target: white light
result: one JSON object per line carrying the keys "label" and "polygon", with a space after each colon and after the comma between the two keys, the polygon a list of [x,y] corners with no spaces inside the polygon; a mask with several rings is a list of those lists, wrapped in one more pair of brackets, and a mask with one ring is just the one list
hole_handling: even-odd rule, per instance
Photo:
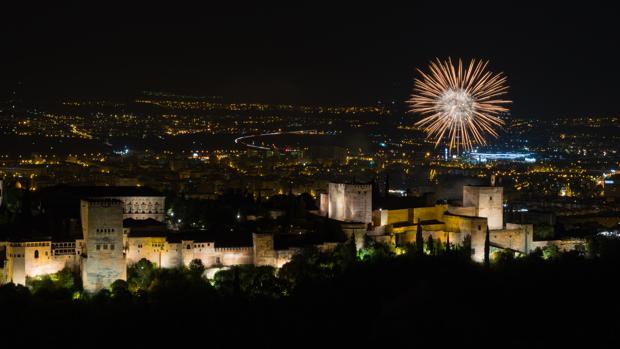
{"label": "white light", "polygon": [[440,106],[445,114],[452,116],[455,119],[468,119],[473,112],[474,108],[474,101],[471,95],[463,89],[447,89],[440,97]]}

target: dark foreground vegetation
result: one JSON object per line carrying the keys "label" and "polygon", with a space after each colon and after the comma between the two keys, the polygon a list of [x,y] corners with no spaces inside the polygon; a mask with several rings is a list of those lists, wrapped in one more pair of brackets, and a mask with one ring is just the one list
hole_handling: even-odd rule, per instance
{"label": "dark foreground vegetation", "polygon": [[174,348],[218,348],[251,347],[260,348],[335,347],[348,348],[363,347],[390,348],[397,344],[401,347],[495,347],[499,348],[568,347],[616,347],[620,342],[620,308],[616,283],[620,264],[618,240],[606,239],[590,244],[589,256],[574,254],[540,253],[520,258],[501,253],[489,268],[470,262],[464,250],[434,250],[432,255],[420,255],[418,248],[409,248],[398,255],[381,245],[371,246],[356,255],[350,242],[329,253],[306,249],[278,272],[269,267],[242,266],[219,272],[211,283],[202,276],[204,267],[196,261],[184,270],[159,270],[144,260],[130,268],[128,282],[118,281],[108,290],[91,295],[81,292],[77,276],[68,271],[30,281],[28,287],[9,285],[0,287],[1,332],[6,349],[22,344],[29,347],[40,346],[56,348],[79,347],[148,348],[168,346]]}

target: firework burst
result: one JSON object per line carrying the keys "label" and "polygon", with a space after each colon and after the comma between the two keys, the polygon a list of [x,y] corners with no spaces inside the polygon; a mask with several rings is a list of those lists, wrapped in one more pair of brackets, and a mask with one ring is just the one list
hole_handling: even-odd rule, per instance
{"label": "firework burst", "polygon": [[461,147],[466,150],[470,150],[476,145],[486,145],[485,135],[498,136],[497,129],[502,127],[504,123],[497,115],[509,110],[504,106],[512,101],[500,98],[507,93],[508,87],[503,73],[495,74],[486,70],[489,61],[481,61],[471,60],[468,66],[464,66],[460,58],[456,67],[450,59],[443,62],[438,59],[431,62],[427,73],[417,69],[422,78],[416,78],[413,94],[409,100],[410,112],[415,112],[421,114],[423,118],[414,124],[424,129],[428,137],[435,139],[435,146],[438,146],[444,137],[447,137],[450,151],[456,148],[457,154]]}

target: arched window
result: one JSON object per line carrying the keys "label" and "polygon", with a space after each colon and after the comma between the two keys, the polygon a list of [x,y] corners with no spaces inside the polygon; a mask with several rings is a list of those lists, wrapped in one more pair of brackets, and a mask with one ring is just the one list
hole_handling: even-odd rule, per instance
{"label": "arched window", "polygon": [[37,259],[39,258],[39,252],[40,251],[36,250],[34,252],[34,258]]}
{"label": "arched window", "polygon": [[190,250],[188,249],[191,249],[190,245],[188,244],[186,248],[186,249]]}

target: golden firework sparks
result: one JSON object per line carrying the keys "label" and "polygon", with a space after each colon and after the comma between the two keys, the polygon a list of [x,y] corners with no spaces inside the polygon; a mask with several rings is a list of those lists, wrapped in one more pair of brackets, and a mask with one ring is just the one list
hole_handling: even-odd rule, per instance
{"label": "golden firework sparks", "polygon": [[450,59],[443,62],[437,59],[430,63],[428,74],[418,69],[421,78],[415,78],[414,92],[408,102],[410,106],[410,112],[416,112],[424,117],[414,124],[423,128],[429,138],[434,138],[437,147],[445,136],[449,139],[448,150],[456,149],[457,154],[461,146],[466,150],[470,150],[477,144],[482,145],[487,144],[484,135],[489,134],[498,137],[497,128],[501,128],[505,124],[497,115],[509,110],[504,106],[512,101],[500,98],[507,93],[508,87],[503,73],[495,74],[486,70],[489,61],[477,61],[473,58],[465,68],[460,58],[456,67]]}

